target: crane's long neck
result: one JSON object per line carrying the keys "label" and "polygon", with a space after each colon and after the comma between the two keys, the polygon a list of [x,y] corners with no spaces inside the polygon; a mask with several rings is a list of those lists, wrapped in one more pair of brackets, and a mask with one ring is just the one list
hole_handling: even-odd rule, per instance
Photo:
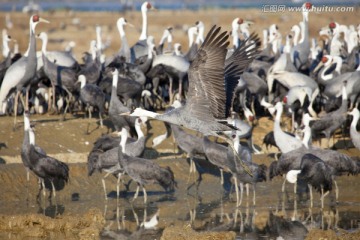
{"label": "crane's long neck", "polygon": [[115,72],[113,75],[112,84],[113,90],[114,88],[116,92],[117,89],[118,81],[119,75],[118,77],[118,72]]}
{"label": "crane's long neck", "polygon": [[30,121],[28,117],[26,116],[24,116],[24,130],[26,131],[30,130]]}
{"label": "crane's long neck", "polygon": [[304,24],[300,24],[301,37],[300,38],[299,43],[300,43],[304,42],[305,36],[305,25]]}
{"label": "crane's long neck", "polygon": [[118,29],[120,36],[121,39],[126,36],[124,28],[124,24],[118,24]]}
{"label": "crane's long neck", "polygon": [[342,89],[342,106],[345,105],[347,106],[347,100],[348,98],[347,93],[346,86],[343,86]]}
{"label": "crane's long neck", "polygon": [[3,34],[3,51],[2,49],[3,53],[3,56],[6,58],[10,52],[10,49],[8,43],[7,35],[5,33],[5,37]]}
{"label": "crane's long neck", "polygon": [[279,126],[280,126],[282,111],[283,113],[283,107],[281,107],[283,106],[279,107],[275,110],[277,111],[276,113],[275,120],[275,124]]}
{"label": "crane's long neck", "polygon": [[265,28],[263,31],[263,49],[266,49],[268,45],[268,32]]}
{"label": "crane's long neck", "polygon": [[303,34],[303,42],[308,42],[309,40],[309,27],[308,20],[305,20],[304,23],[303,32],[302,36]]}
{"label": "crane's long neck", "polygon": [[239,39],[238,29],[238,25],[236,22],[236,26],[234,23],[232,29],[233,45],[236,48],[238,48],[239,42],[238,43]]}
{"label": "crane's long neck", "polygon": [[295,28],[294,30],[293,45],[296,46],[298,44],[299,40],[299,36],[300,32],[299,28]]}
{"label": "crane's long neck", "polygon": [[341,72],[341,70],[343,62],[341,57],[337,56],[335,56],[334,59],[336,63],[336,67],[334,71],[335,71],[340,74]]}
{"label": "crane's long neck", "polygon": [[164,44],[165,40],[167,39],[169,34],[167,34],[169,33],[165,30],[160,40],[159,45],[160,45]]}
{"label": "crane's long neck", "polygon": [[190,29],[188,32],[189,47],[190,48],[194,42],[194,31]]}
{"label": "crane's long neck", "polygon": [[135,127],[135,128],[138,138],[139,139],[143,137],[144,137],[144,135],[141,129],[140,123],[136,122]]}
{"label": "crane's long neck", "polygon": [[304,130],[304,134],[302,142],[304,146],[308,149],[312,141],[312,136],[311,129],[308,122],[307,124],[306,122]]}
{"label": "crane's long neck", "polygon": [[42,48],[41,49],[42,53],[46,55],[47,53],[47,44],[48,40],[47,37],[43,37],[42,40]]}
{"label": "crane's long neck", "polygon": [[31,129],[28,130],[29,138],[29,142],[31,145],[35,145],[35,135],[33,130]]}
{"label": "crane's long neck", "polygon": [[121,132],[121,136],[120,145],[122,149],[122,152],[125,153],[126,149],[126,144],[128,136],[128,133],[126,129],[124,128],[122,128]]}
{"label": "crane's long neck", "polygon": [[204,26],[200,26],[198,29],[198,34],[196,39],[196,43],[198,44],[202,44],[200,43],[204,42]]}
{"label": "crane's long neck", "polygon": [[326,74],[327,70],[331,67],[331,64],[327,64],[329,65],[326,65],[323,69],[321,73],[321,78],[325,81],[331,80],[333,77],[333,73]]}
{"label": "crane's long neck", "polygon": [[37,62],[36,59],[36,47],[35,30],[36,24],[31,21],[30,24],[30,30],[29,45],[28,49],[24,55],[28,57],[29,59],[35,63]]}
{"label": "crane's long neck", "polygon": [[147,10],[145,9],[143,10],[142,8],[142,30],[139,40],[146,40],[147,38]]}
{"label": "crane's long neck", "polygon": [[102,48],[101,32],[101,28],[102,27],[98,26],[96,28],[96,38],[97,36],[96,45],[97,49],[101,50]]}
{"label": "crane's long neck", "polygon": [[351,123],[351,127],[356,130],[357,124],[360,117],[360,115],[358,114],[355,115],[354,113],[353,118],[353,119]]}

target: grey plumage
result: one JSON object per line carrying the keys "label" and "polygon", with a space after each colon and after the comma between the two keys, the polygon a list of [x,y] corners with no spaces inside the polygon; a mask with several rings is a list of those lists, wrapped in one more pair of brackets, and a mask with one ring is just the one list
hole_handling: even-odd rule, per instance
{"label": "grey plumage", "polygon": [[185,106],[173,110],[167,113],[162,115],[154,113],[137,108],[131,115],[134,116],[147,116],[178,125],[182,125],[186,127],[200,132],[206,135],[218,135],[219,132],[233,129],[231,127],[216,120],[223,119],[227,116],[227,98],[232,99],[232,96],[227,96],[225,85],[224,74],[234,76],[239,75],[248,65],[256,54],[259,41],[255,35],[247,39],[249,45],[245,47],[234,57],[234,61],[240,59],[241,61],[236,63],[232,62],[225,67],[225,57],[228,44],[228,36],[226,32],[219,33],[221,29],[214,26],[207,35],[194,60],[191,64],[188,74],[189,76],[189,88],[187,102]]}
{"label": "grey plumage", "polygon": [[[84,75],[80,75],[79,77],[79,81],[81,81],[80,98],[81,102],[87,105],[88,106],[97,107],[99,111],[100,122],[101,126],[103,125],[102,120],[102,114],[104,113],[105,99],[105,95],[100,88],[96,85],[92,84],[88,84],[86,83],[86,79]],[[89,111],[89,118],[91,117],[90,110]]]}
{"label": "grey plumage", "polygon": [[128,107],[124,106],[122,102],[119,99],[117,93],[118,75],[118,71],[119,70],[115,69],[112,74],[113,74],[112,87],[110,103],[109,108],[109,117],[113,124],[116,130],[116,131],[120,131],[124,126],[127,130],[130,130],[130,127],[134,127],[136,117],[126,116],[120,115],[123,113],[129,112],[130,111]]}
{"label": "grey plumage", "polygon": [[[163,187],[167,191],[173,191],[176,186],[176,182],[174,178],[174,175],[170,167],[165,168],[161,167],[156,163],[152,161],[143,158],[133,157],[127,155],[122,152],[124,148],[126,153],[125,145],[127,134],[126,129],[122,129],[122,137],[118,151],[118,159],[120,164],[131,179],[138,183],[138,189],[140,185],[143,189],[144,195],[144,201],[146,204],[147,198],[145,185],[150,184],[158,184]],[[134,199],[137,197],[137,193],[135,194]]]}
{"label": "grey plumage", "polygon": [[81,66],[80,70],[78,74],[79,75],[83,75],[85,76],[88,83],[93,84],[97,84],[100,78],[102,68],[100,60],[100,56],[101,54],[99,50],[96,50],[96,49],[95,45],[93,51],[93,56],[86,62],[84,66]]}
{"label": "grey plumage", "polygon": [[358,164],[347,155],[337,151],[312,147],[308,149],[302,146],[301,148],[282,154],[278,161],[272,162],[269,169],[269,174],[270,180],[276,176],[285,174],[289,171],[295,169],[300,169],[301,159],[305,154],[310,153],[321,159],[334,169],[334,175],[340,175],[345,173],[350,174],[358,174],[359,170]]}
{"label": "grey plumage", "polygon": [[204,137],[203,140],[203,150],[207,158],[211,163],[220,168],[232,174],[236,174],[236,166],[234,161],[230,158],[228,158],[228,147],[225,146],[211,141],[208,137]]}
{"label": "grey plumage", "polygon": [[52,186],[52,192],[55,198],[56,194],[56,190],[54,185],[54,181],[63,181],[67,183],[69,179],[69,169],[68,165],[58,160],[40,152],[34,147],[35,141],[35,135],[32,129],[29,129],[30,148],[29,152],[30,170],[41,179],[44,196],[45,194],[45,180],[49,180]]}
{"label": "grey plumage", "polygon": [[338,109],[328,113],[324,116],[319,119],[320,120],[315,121],[311,124],[312,134],[315,135],[319,135],[320,133],[324,134],[327,139],[328,143],[328,148],[329,146],[329,142],[330,138],[337,129],[341,127],[346,120],[347,116],[348,107],[348,103],[346,93],[344,89],[343,93],[341,106]]}
{"label": "grey plumage", "polygon": [[312,154],[306,154],[302,157],[300,167],[301,172],[298,176],[298,178],[302,179],[313,187],[318,191],[321,192],[321,189],[326,192],[332,190],[332,169],[321,159]]}

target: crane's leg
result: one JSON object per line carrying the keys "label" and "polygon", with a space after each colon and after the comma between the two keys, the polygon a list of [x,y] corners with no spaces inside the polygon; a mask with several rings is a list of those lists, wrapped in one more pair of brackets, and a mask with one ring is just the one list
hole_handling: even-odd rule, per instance
{"label": "crane's leg", "polygon": [[249,196],[249,185],[247,182],[245,185],[246,190],[246,194],[248,198]]}
{"label": "crane's leg", "polygon": [[180,77],[179,75],[179,91],[178,89],[179,99],[181,102],[182,98],[182,90],[183,86],[182,88],[183,84],[183,77]]}
{"label": "crane's leg", "polygon": [[118,175],[117,184],[117,199],[119,199],[120,187],[120,182],[122,174],[123,173],[119,173]]}
{"label": "crane's leg", "polygon": [[53,196],[55,199],[56,195],[56,191],[53,181],[51,181],[52,189]]}
{"label": "crane's leg", "polygon": [[312,187],[309,183],[308,185],[310,197],[310,206],[312,209],[313,205],[313,198]]}
{"label": "crane's leg", "polygon": [[106,174],[102,179],[102,183],[104,191],[105,196],[105,200],[107,200],[108,199],[107,194],[106,188],[105,179],[106,178],[110,175],[110,173],[106,173]]}
{"label": "crane's leg", "polygon": [[192,172],[193,174],[194,169],[192,168],[194,168],[193,159],[194,158],[190,157],[190,162],[189,173],[188,177],[187,184],[189,184],[191,176]]}
{"label": "crane's leg", "polygon": [[225,184],[224,183],[223,171],[224,170],[220,168],[220,173],[221,181],[221,185]]}
{"label": "crane's leg", "polygon": [[324,191],[322,185],[321,187],[321,209],[325,208],[324,207]]}
{"label": "crane's leg", "polygon": [[87,104],[88,114],[88,118],[91,119],[92,117],[91,111],[91,107],[88,105]]}
{"label": "crane's leg", "polygon": [[41,179],[43,193],[44,199],[46,195],[45,182],[44,184],[44,179]]}
{"label": "crane's leg", "polygon": [[284,175],[284,180],[282,186],[282,193],[286,192],[285,191],[285,188],[286,178]]}
{"label": "crane's leg", "polygon": [[27,178],[27,182],[29,182],[29,179],[30,171],[27,167],[26,172]]}
{"label": "crane's leg", "polygon": [[132,202],[135,201],[135,200],[138,196],[140,186],[138,185],[140,184],[138,184],[134,197],[132,201]]}
{"label": "crane's leg", "polygon": [[238,206],[240,206],[242,202],[243,196],[243,190],[244,186],[242,182],[240,182],[240,198]]}
{"label": "crane's leg", "polygon": [[253,204],[255,207],[256,203],[256,184],[253,184]]}
{"label": "crane's leg", "polygon": [[25,100],[25,105],[24,107],[25,111],[29,111],[29,95],[30,85],[26,87]]}
{"label": "crane's leg", "polygon": [[52,90],[53,92],[52,99],[53,97],[52,102],[52,109],[53,113],[57,112],[56,103],[56,88],[53,84]]}
{"label": "crane's leg", "polygon": [[335,180],[333,180],[335,185],[335,191],[336,199],[336,203],[338,203],[339,189],[337,183],[337,181]]}
{"label": "crane's leg", "polygon": [[147,194],[146,190],[144,186],[142,186],[144,197],[144,201],[145,205],[147,201]]}
{"label": "crane's leg", "polygon": [[38,178],[38,183],[39,191],[37,196],[37,200],[39,201],[42,189],[42,182],[41,178]]}
{"label": "crane's leg", "polygon": [[18,101],[19,97],[21,92],[19,91],[17,91],[15,97],[14,110],[13,108],[14,114],[14,121],[13,130],[17,129],[16,128],[16,126],[17,120],[16,122],[17,117]]}
{"label": "crane's leg", "polygon": [[239,199],[239,192],[238,181],[236,176],[233,176],[234,183],[235,187],[236,199],[236,205],[238,208],[241,204],[240,200]]}
{"label": "crane's leg", "polygon": [[173,98],[173,81],[172,77],[169,76],[169,91],[168,89],[169,93],[169,104],[172,104]]}
{"label": "crane's leg", "polygon": [[102,115],[102,111],[99,111],[100,125],[102,128],[103,126],[103,122]]}

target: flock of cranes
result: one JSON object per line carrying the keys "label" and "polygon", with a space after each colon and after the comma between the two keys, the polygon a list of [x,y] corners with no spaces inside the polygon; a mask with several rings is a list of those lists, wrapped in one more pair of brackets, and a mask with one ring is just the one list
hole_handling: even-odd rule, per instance
{"label": "flock of cranes", "polygon": [[[107,197],[105,178],[111,174],[117,177],[117,195],[123,175],[128,175],[138,186],[134,199],[138,196],[140,186],[147,202],[146,187],[150,184],[158,184],[168,191],[175,191],[177,184],[174,174],[170,167],[162,167],[153,161],[142,157],[145,147],[146,138],[140,127],[151,118],[165,122],[167,132],[154,138],[153,147],[167,139],[172,133],[176,142],[190,160],[189,176],[197,170],[196,156],[202,155],[216,168],[231,173],[236,193],[238,207],[241,203],[243,186],[253,185],[255,205],[255,184],[284,174],[291,184],[301,179],[321,193],[321,200],[335,184],[337,201],[339,195],[335,177],[345,174],[358,174],[360,165],[357,161],[343,153],[330,149],[330,138],[341,128],[343,134],[349,133],[355,147],[360,150],[360,134],[356,131],[359,118],[358,101],[360,81],[360,65],[353,59],[359,59],[359,39],[360,27],[342,25],[333,23],[321,30],[319,41],[310,46],[309,25],[309,14],[312,4],[303,4],[303,21],[291,29],[296,34],[286,36],[286,44],[282,47],[281,36],[278,26],[274,24],[264,31],[264,43],[262,51],[260,38],[249,30],[251,22],[238,18],[232,21],[232,33],[224,32],[220,27],[214,26],[206,33],[204,24],[200,21],[188,29],[189,41],[189,51],[183,54],[178,43],[172,48],[172,28],[166,28],[158,46],[154,42],[154,38],[148,35],[147,11],[154,8],[148,1],[141,6],[143,22],[139,40],[132,48],[127,44],[125,26],[133,26],[121,17],[116,23],[122,43],[120,50],[112,56],[105,58],[102,52],[101,29],[96,29],[97,40],[90,43],[90,52],[84,55],[84,63],[80,65],[68,51],[47,51],[47,33],[36,34],[36,24],[49,22],[38,15],[31,15],[29,23],[29,47],[22,57],[11,61],[11,52],[8,47],[9,35],[3,35],[3,42],[5,58],[0,70],[3,74],[0,91],[0,112],[16,116],[20,113],[24,113],[24,138],[21,155],[25,168],[39,177],[43,190],[45,180],[50,180],[55,195],[54,181],[59,180],[67,182],[69,178],[69,168],[67,164],[50,157],[35,142],[35,135],[29,120],[30,113],[43,113],[47,111],[80,111],[85,106],[91,119],[93,110],[97,110],[100,121],[99,125],[103,126],[102,118],[109,116],[117,135],[104,135],[97,140],[88,156],[88,172],[91,176],[95,170],[107,172],[102,181],[106,199]],[[279,148],[281,155],[279,159],[271,163],[270,167],[252,162],[252,155],[260,151],[252,143],[252,131],[256,124],[253,120],[262,116],[274,116],[273,134],[267,136],[265,140]],[[284,111],[291,113],[292,134],[285,132],[282,128]],[[327,149],[313,146],[313,138],[321,139],[322,135],[328,139]],[[42,40],[41,53],[36,53],[36,37]],[[188,133],[181,128],[195,129],[201,136]],[[240,138],[247,139],[248,147],[241,144]],[[352,115],[353,119],[349,127],[347,115]],[[164,45],[167,40],[170,50],[165,51]],[[222,143],[212,140],[210,136],[221,139]],[[229,46],[231,36],[233,40],[233,48]],[[201,175],[197,181],[199,187]]]}

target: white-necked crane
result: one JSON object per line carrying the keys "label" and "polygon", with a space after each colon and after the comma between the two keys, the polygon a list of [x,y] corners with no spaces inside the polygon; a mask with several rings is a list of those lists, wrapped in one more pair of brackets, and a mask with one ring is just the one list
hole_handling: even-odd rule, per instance
{"label": "white-necked crane", "polygon": [[16,88],[16,92],[14,108],[14,116],[15,114],[14,128],[16,124],[17,109],[18,103],[18,99],[21,93],[22,88],[26,86],[26,93],[25,110],[28,110],[28,103],[29,85],[31,81],[34,77],[36,73],[37,68],[36,47],[35,29],[37,24],[40,22],[44,22],[48,23],[48,21],[42,18],[37,15],[32,15],[29,22],[30,34],[29,47],[24,56],[17,61],[9,67],[5,74],[0,90],[0,111],[2,111],[4,102],[8,97],[12,89]]}
{"label": "white-necked crane", "polygon": [[131,62],[133,63],[138,59],[148,54],[148,48],[147,44],[148,32],[147,12],[150,10],[155,9],[151,3],[146,1],[141,5],[142,21],[142,29],[141,34],[139,38],[139,40],[135,45],[130,48],[131,56]]}

